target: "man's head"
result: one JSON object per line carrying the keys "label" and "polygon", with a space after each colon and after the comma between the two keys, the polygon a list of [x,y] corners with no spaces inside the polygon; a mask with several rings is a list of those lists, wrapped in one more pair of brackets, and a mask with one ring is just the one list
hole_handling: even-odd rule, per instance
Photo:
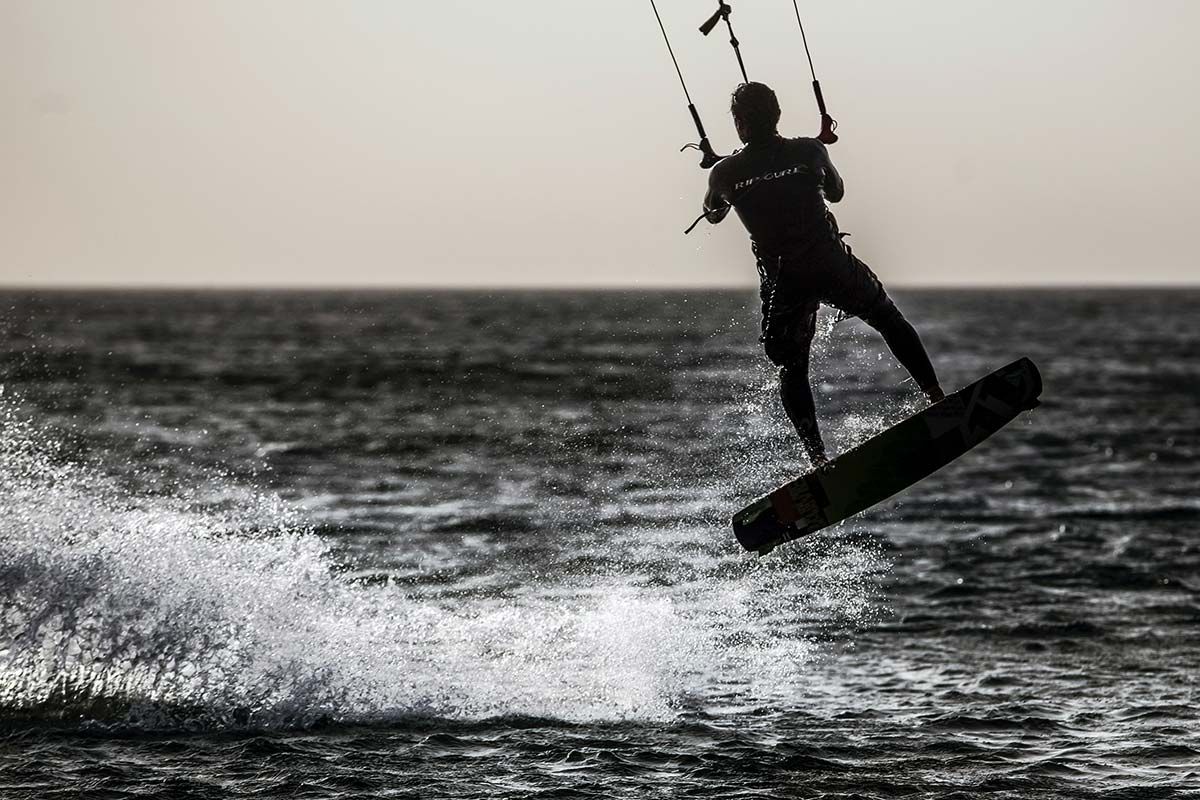
{"label": "man's head", "polygon": [[740,84],[733,93],[731,101],[731,111],[739,137],[743,143],[747,144],[771,138],[776,134],[780,113],[780,107],[775,93],[765,84],[753,82]]}

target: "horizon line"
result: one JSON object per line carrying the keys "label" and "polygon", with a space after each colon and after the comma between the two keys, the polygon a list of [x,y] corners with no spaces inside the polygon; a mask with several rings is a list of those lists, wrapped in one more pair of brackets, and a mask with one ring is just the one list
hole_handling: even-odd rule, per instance
{"label": "horizon line", "polygon": [[[430,292],[579,292],[694,291],[753,291],[759,289],[755,283],[703,284],[518,284],[351,284],[218,284],[206,285],[182,283],[178,284],[10,284],[0,283],[0,292],[130,292],[135,293],[168,292]],[[1083,290],[1107,291],[1130,290],[1200,290],[1200,281],[1192,282],[1097,283],[955,284],[931,283],[889,283],[889,288],[901,291],[1060,291]]]}

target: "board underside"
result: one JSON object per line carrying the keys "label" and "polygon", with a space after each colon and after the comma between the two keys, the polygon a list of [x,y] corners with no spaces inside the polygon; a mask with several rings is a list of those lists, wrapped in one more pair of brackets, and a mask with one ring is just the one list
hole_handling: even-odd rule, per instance
{"label": "board underside", "polygon": [[952,394],[836,458],[822,470],[802,476],[750,504],[733,516],[733,528],[738,541],[746,550],[766,553],[781,543],[804,536],[841,521],[884,500],[919,481],[965,453],[1026,410],[1036,407],[1043,383],[1034,363],[1023,357]]}

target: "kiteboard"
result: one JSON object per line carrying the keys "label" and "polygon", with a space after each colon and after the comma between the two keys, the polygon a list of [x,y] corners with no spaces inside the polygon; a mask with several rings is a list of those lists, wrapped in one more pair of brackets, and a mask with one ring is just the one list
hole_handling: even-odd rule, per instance
{"label": "kiteboard", "polygon": [[1037,406],[1043,383],[1037,368],[1028,358],[1022,358],[951,394],[836,458],[822,468],[787,483],[738,512],[731,520],[736,538],[744,548],[764,555],[780,544],[818,531],[868,508],[913,485],[976,446],[1025,411]]}

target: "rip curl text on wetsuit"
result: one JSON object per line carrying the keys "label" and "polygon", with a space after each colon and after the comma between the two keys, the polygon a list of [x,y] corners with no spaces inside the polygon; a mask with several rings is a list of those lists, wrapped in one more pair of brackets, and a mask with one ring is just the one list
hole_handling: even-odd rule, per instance
{"label": "rip curl text on wetsuit", "polygon": [[824,146],[815,139],[777,137],[767,141],[753,143],[718,163],[712,170],[705,205],[706,211],[731,205],[750,234],[757,253],[785,254],[800,247],[822,228],[827,227],[825,202],[840,200],[843,187]]}
{"label": "rip curl text on wetsuit", "polygon": [[733,191],[737,192],[757,183],[787,177],[793,175],[806,174],[810,174],[810,170],[807,164],[799,164],[792,167],[785,169],[767,173],[744,180],[736,182],[733,187]]}

